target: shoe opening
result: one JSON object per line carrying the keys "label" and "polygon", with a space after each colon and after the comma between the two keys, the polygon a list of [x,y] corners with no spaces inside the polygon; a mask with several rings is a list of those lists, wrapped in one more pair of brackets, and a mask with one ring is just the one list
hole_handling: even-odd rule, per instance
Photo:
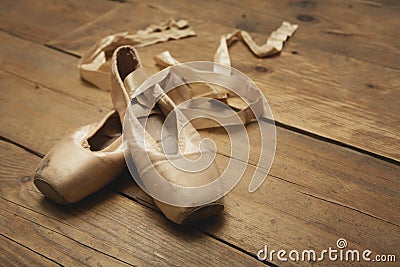
{"label": "shoe opening", "polygon": [[132,48],[128,47],[123,47],[118,50],[117,59],[118,57],[117,63],[118,71],[122,81],[124,81],[127,75],[136,70],[140,65],[140,63],[135,51]]}
{"label": "shoe opening", "polygon": [[107,118],[104,124],[87,140],[89,144],[91,151],[99,151],[104,149],[111,145],[114,141],[120,137],[122,133],[122,127],[118,113],[114,112],[111,116]]}

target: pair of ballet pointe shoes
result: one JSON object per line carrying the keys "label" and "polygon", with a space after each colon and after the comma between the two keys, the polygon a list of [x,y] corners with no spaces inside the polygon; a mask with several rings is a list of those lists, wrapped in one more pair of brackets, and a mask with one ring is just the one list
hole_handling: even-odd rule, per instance
{"label": "pair of ballet pointe shoes", "polygon": [[[111,73],[111,82],[112,86],[111,95],[115,110],[109,113],[98,123],[85,126],[79,129],[72,134],[55,145],[42,160],[37,167],[34,182],[36,186],[48,199],[61,204],[71,204],[79,201],[102,188],[121,174],[126,167],[124,156],[124,149],[122,139],[122,126],[126,111],[131,101],[131,97],[140,81],[124,81],[127,76],[135,77],[135,72],[140,72],[141,64],[136,50],[130,46],[123,46],[115,50],[112,60]],[[200,220],[219,213],[223,208],[221,200],[197,207],[185,207],[173,206],[154,199],[155,204],[168,219],[178,224],[187,223]],[[204,185],[208,183],[219,176],[218,168],[214,162],[206,169],[196,174],[190,172],[184,173],[168,163],[166,159],[162,157],[153,165],[162,169],[165,179],[183,186],[191,186],[191,181],[200,181],[204,178]],[[157,147],[163,122],[163,116],[158,112],[152,112],[147,121],[145,132],[153,141],[153,145]],[[170,112],[174,107],[174,102],[165,94],[157,103],[159,110]],[[142,180],[151,179],[145,171],[146,166],[139,160],[134,162]],[[146,153],[139,149],[135,150],[139,153]],[[147,155],[136,155],[138,159]]]}

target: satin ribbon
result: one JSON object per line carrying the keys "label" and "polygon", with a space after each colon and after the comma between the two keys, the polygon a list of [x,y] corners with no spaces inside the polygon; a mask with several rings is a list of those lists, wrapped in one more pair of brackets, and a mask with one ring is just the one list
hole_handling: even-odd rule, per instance
{"label": "satin ribbon", "polygon": [[[237,111],[237,114],[245,125],[262,117],[269,119],[273,119],[265,115],[261,99],[263,96],[259,90],[251,90],[251,86],[236,89],[236,94],[222,87],[215,86],[211,83],[203,84],[192,84],[180,89],[181,102],[192,98],[205,97],[220,99]],[[237,30],[230,34],[224,35],[221,37],[219,46],[214,56],[214,62],[220,64],[227,66],[231,66],[231,62],[229,52],[229,46],[236,40],[242,41],[246,44],[253,54],[259,57],[266,57],[276,55],[282,51],[284,42],[295,33],[299,25],[293,25],[284,21],[281,26],[270,35],[265,44],[261,45],[257,45],[248,33],[242,30]],[[175,66],[180,64],[167,50],[155,56],[154,61],[161,67]],[[221,126],[212,120],[203,119],[192,122],[197,129],[211,128]],[[230,69],[215,64],[214,73],[225,75],[230,75],[230,73],[223,73]],[[217,116],[221,111],[213,110],[210,106],[205,112]],[[187,106],[185,112],[194,113],[200,108]],[[216,75],[213,80],[209,80],[215,82],[219,79]],[[204,77],[204,75],[212,75],[211,73],[205,74],[198,74]],[[232,83],[239,82],[232,78]],[[197,70],[188,70],[195,73]],[[183,73],[181,78],[184,79]],[[186,75],[193,75],[188,73]]]}
{"label": "satin ribbon", "polygon": [[155,24],[150,26],[143,30],[139,30],[136,32],[123,32],[110,35],[102,39],[87,51],[78,62],[78,67],[80,72],[81,78],[93,84],[99,88],[110,91],[111,89],[110,78],[109,74],[110,68],[110,59],[115,49],[123,45],[131,45],[137,48],[146,46],[161,42],[165,42],[171,39],[179,39],[196,35],[186,20],[178,20],[170,19],[158,25]]}
{"label": "satin ribbon", "polygon": [[[124,32],[110,35],[102,39],[95,45],[79,60],[78,65],[82,79],[86,80],[100,88],[106,90],[111,90],[109,71],[109,60],[114,50],[119,46],[128,44],[137,47],[142,47],[172,39],[178,39],[196,35],[186,20],[175,21],[173,18],[158,25],[151,25],[145,29],[134,32]],[[259,91],[242,88],[237,92],[241,97],[231,91],[211,83],[205,83],[193,84],[182,86],[170,92],[169,95],[174,102],[178,104],[190,99],[202,97],[206,97],[220,100],[236,110],[244,125],[256,120],[264,115],[261,100],[262,95]],[[231,62],[229,52],[229,47],[237,40],[244,42],[249,48],[252,53],[258,57],[266,57],[275,55],[282,51],[284,42],[295,33],[299,25],[293,25],[284,21],[278,29],[271,33],[265,44],[257,45],[247,31],[241,30],[237,30],[230,34],[221,36],[220,43],[214,56],[214,62],[222,65],[231,66]],[[180,64],[168,51],[159,54],[154,57],[155,62],[162,67],[174,66]],[[194,126],[198,129],[211,128],[221,126],[214,121],[205,119],[194,121]],[[134,75],[129,75],[125,81],[128,88],[137,88],[138,84],[137,73]],[[225,68],[220,67],[216,64],[214,70],[215,73],[222,74]],[[186,112],[194,112],[200,107],[194,107],[186,106]],[[141,73],[140,78],[140,83],[146,78],[145,74]],[[214,113],[221,111],[214,111],[209,107],[205,112]],[[166,112],[170,112],[167,107],[162,107]],[[230,73],[225,73],[225,75],[230,75]]]}

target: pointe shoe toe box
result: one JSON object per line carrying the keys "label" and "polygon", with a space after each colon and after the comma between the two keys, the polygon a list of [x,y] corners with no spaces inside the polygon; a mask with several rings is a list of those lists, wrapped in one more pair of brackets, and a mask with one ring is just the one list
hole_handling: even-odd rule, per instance
{"label": "pointe shoe toe box", "polygon": [[62,140],[54,146],[42,160],[36,170],[34,182],[37,187],[46,197],[55,202],[65,204],[69,204],[74,203],[97,191],[112,180],[123,170],[124,166],[123,153],[122,148],[111,152],[97,151],[91,151],[86,140],[97,126],[93,124],[81,128],[70,136]]}

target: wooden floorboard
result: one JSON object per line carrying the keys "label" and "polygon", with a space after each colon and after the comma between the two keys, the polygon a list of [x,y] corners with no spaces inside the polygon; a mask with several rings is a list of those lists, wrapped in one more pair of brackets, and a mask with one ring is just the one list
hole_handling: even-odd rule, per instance
{"label": "wooden floorboard", "polygon": [[0,71],[2,92],[0,99],[2,103],[0,107],[0,111],[2,115],[0,119],[2,126],[0,130],[0,135],[40,153],[46,153],[61,137],[70,133],[78,127],[97,121],[105,115],[108,110],[103,108],[93,107],[88,109],[89,105],[72,98],[65,97],[61,94],[22,79],[16,76]]}
{"label": "wooden floorboard", "polygon": [[[400,91],[391,85],[397,84],[400,76],[398,71],[363,63],[363,68],[372,74],[368,77],[357,75],[360,62],[350,62],[328,54],[325,60],[327,66],[333,61],[338,61],[331,69],[331,77],[318,75],[325,69],[317,65],[317,59],[311,60],[312,57],[303,57],[298,67],[302,64],[306,66],[304,72],[307,76],[302,76],[295,70],[288,71],[285,66],[296,66],[295,61],[292,54],[284,54],[272,60],[265,60],[261,65],[270,70],[265,74],[257,72],[255,66],[260,65],[261,61],[246,60],[247,50],[242,46],[232,48],[234,64],[256,81],[265,93],[277,120],[286,124],[331,138],[378,154],[397,159],[398,149],[396,140],[398,128],[396,117],[400,104],[398,95]],[[7,45],[2,50],[2,68],[37,83],[44,83],[50,88],[54,89],[83,101],[111,108],[110,98],[106,92],[92,88],[88,84],[81,81],[77,75],[76,65],[77,59],[53,50],[19,39],[3,33],[2,38]],[[151,58],[155,54],[167,49],[178,55],[180,60],[193,60],[202,58],[199,54],[206,56],[204,51],[195,51],[196,43],[199,38],[192,38],[182,41],[169,43],[141,49],[144,63],[150,70],[157,71]],[[347,66],[353,75],[347,74],[341,75],[340,66]],[[17,50],[26,50],[27,57],[18,57]],[[377,90],[387,91],[376,98]],[[369,79],[372,83],[365,83],[364,79]],[[378,75],[385,70],[386,76]],[[213,51],[209,44],[207,51]],[[358,98],[362,92],[364,96]],[[186,44],[188,48],[182,48]]]}
{"label": "wooden floorboard", "polygon": [[[208,265],[250,266],[263,264],[256,260],[256,253],[266,245],[271,249],[325,249],[336,246],[336,239],[345,238],[351,249],[370,249],[375,254],[396,254],[400,249],[400,146],[399,142],[400,84],[398,29],[400,8],[397,2],[383,1],[300,1],[260,2],[201,1],[195,10],[185,2],[163,1],[121,3],[108,1],[5,1],[0,4],[0,39],[3,44],[0,49],[0,184],[0,265],[92,265],[175,265],[195,266],[202,262]],[[277,151],[272,168],[264,184],[253,195],[246,191],[258,160],[260,141],[256,123],[248,125],[247,130],[250,136],[251,154],[246,172],[237,187],[225,197],[225,210],[222,215],[202,224],[186,228],[169,223],[156,208],[151,199],[133,181],[126,172],[110,186],[76,205],[63,207],[45,200],[32,183],[33,172],[40,159],[57,141],[76,128],[99,120],[112,108],[109,93],[98,89],[79,79],[76,63],[85,50],[106,34],[142,28],[170,17],[187,18],[198,36],[139,49],[143,64],[152,73],[158,70],[151,57],[167,49],[181,61],[211,60],[221,34],[228,33],[237,27],[248,30],[259,43],[284,20],[300,24],[299,30],[287,44],[281,55],[267,59],[255,59],[242,44],[236,44],[231,48],[233,65],[254,80],[264,92],[279,124],[277,128]],[[230,153],[228,140],[221,128],[200,132],[215,141],[218,149],[217,161],[221,171],[226,166]],[[282,262],[275,259],[271,262],[280,266],[292,266],[294,262]],[[323,266],[337,266],[337,262],[326,262]],[[364,263],[349,263],[360,267]],[[301,265],[314,265],[311,261]]]}
{"label": "wooden floorboard", "polygon": [[60,266],[52,261],[13,241],[7,238],[0,234],[0,265],[5,266]]}
{"label": "wooden floorboard", "polygon": [[[323,28],[333,28],[326,25],[321,28],[306,24],[301,24],[299,30],[286,46],[284,52],[278,57],[267,59],[256,59],[243,45],[237,44],[231,49],[233,66],[245,73],[256,82],[263,91],[269,102],[276,120],[284,124],[346,144],[396,161],[400,160],[400,147],[397,141],[400,128],[397,122],[400,111],[400,70],[387,67],[383,64],[375,64],[335,51],[327,51],[323,49],[325,41],[316,46],[312,40],[326,40],[333,44],[343,44],[347,47],[358,47],[349,40],[335,41],[336,35],[320,36]],[[235,20],[226,17],[230,13],[219,17],[215,13],[197,12],[192,17],[187,5],[179,4],[176,16],[189,18],[198,36],[174,42],[169,42],[139,49],[145,65],[155,71],[154,63],[150,57],[165,50],[170,50],[180,61],[211,60],[218,44],[220,35],[231,32],[236,26],[227,22]],[[139,29],[143,24],[142,20],[136,24],[136,18],[128,15],[133,12],[140,12],[145,17],[162,17],[160,13],[167,17],[173,14],[173,5],[158,6],[138,4],[126,5],[119,6],[96,21],[83,26],[58,40],[51,41],[51,45],[80,55],[98,40],[108,34],[120,31]],[[387,36],[391,41],[385,40],[375,44],[366,36],[359,37],[358,46],[372,44],[372,48],[365,48],[363,53],[369,55],[382,48],[383,43],[397,45],[397,36],[393,33]],[[264,34],[259,34],[260,30],[254,30],[258,43],[265,39],[272,30],[279,26],[284,17],[279,22],[273,15]],[[201,10],[209,10],[222,13],[221,9],[227,5],[215,4],[204,6]],[[400,57],[397,47],[384,51],[395,51],[387,57],[397,62]],[[238,17],[240,12],[237,7],[228,5],[227,10],[234,12],[233,17]],[[371,34],[383,35],[375,28],[367,27]],[[205,16],[214,16],[212,20],[206,20]],[[123,21],[117,19],[125,16]]]}
{"label": "wooden floorboard", "polygon": [[[68,207],[55,205],[44,198],[27,177],[32,177],[33,171],[40,158],[6,142],[1,141],[1,162],[0,213],[2,217],[0,228],[1,233],[11,239],[63,265],[89,265],[93,266],[100,264],[108,266],[123,265],[178,265],[195,266],[200,262],[207,262],[212,265],[217,265],[220,261],[233,266],[263,265],[262,263],[251,257],[190,228],[186,229],[175,225],[164,219],[160,213],[156,212],[115,193],[105,190],[78,204]],[[26,163],[23,168],[19,167],[22,162]]]}
{"label": "wooden floorboard", "polygon": [[[249,166],[237,187],[225,197],[225,212],[217,223],[202,227],[209,233],[246,250],[255,253],[264,242],[268,242],[269,247],[287,249],[294,248],[299,249],[304,248],[327,247],[333,244],[340,236],[344,237],[351,243],[353,248],[372,247],[379,248],[383,251],[389,251],[398,246],[400,216],[395,210],[399,208],[399,202],[398,193],[392,192],[393,198],[385,200],[381,199],[381,195],[375,190],[369,194],[366,188],[357,189],[368,181],[359,181],[368,174],[360,174],[360,178],[348,177],[351,181],[341,181],[340,176],[347,177],[345,173],[336,174],[326,171],[331,177],[323,175],[317,171],[317,167],[309,168],[302,168],[303,175],[299,175],[297,168],[307,165],[306,160],[296,159],[301,165],[294,167],[294,162],[288,164],[293,158],[286,158],[281,154],[277,154],[276,161],[282,162],[283,166],[278,163],[276,171],[272,170],[267,179],[257,192],[253,194],[247,193],[247,188],[254,170],[254,166]],[[116,188],[122,192],[148,204],[152,201],[131,182],[127,180],[123,186]],[[380,218],[370,210],[375,209],[384,209],[382,213],[386,219]],[[224,157],[218,157],[217,162],[222,169],[228,159]],[[395,168],[389,171],[394,180],[399,169]],[[388,220],[387,213],[394,212],[393,217]],[[313,165],[319,164],[315,160],[309,163]],[[292,176],[285,175],[293,171]],[[392,193],[383,193],[386,197]],[[364,203],[362,208],[357,203]],[[382,189],[387,187],[376,185]],[[346,150],[340,152],[346,155]],[[378,165],[380,160],[375,160]],[[373,200],[367,200],[372,196]],[[315,180],[321,178],[319,182]]]}
{"label": "wooden floorboard", "polygon": [[24,40],[0,31],[0,38],[2,41],[3,45],[0,49],[1,57],[0,69],[14,74],[32,82],[38,86],[45,86],[49,89],[72,97],[80,101],[101,107],[112,108],[111,100],[109,93],[101,90],[80,79],[77,66],[78,58],[66,54],[33,42]]}
{"label": "wooden floorboard", "polygon": [[[50,42],[50,43],[72,52],[83,52],[91,46],[94,40],[99,38],[96,33],[102,36],[119,31],[140,29],[155,21],[159,18],[167,18],[167,15],[192,19],[196,22],[210,22],[228,27],[232,29],[239,28],[258,34],[259,42],[265,41],[266,35],[273,31],[284,20],[300,24],[301,36],[297,36],[293,43],[300,44],[298,48],[310,48],[354,58],[380,65],[396,68],[400,67],[397,59],[399,46],[397,42],[398,34],[396,30],[400,24],[396,17],[400,12],[400,5],[379,4],[373,5],[374,1],[337,1],[333,0],[317,1],[293,1],[287,0],[276,2],[251,0],[253,1],[203,1],[193,6],[181,1],[150,1],[145,4],[140,1],[131,0],[127,3],[133,4],[136,12],[143,15],[139,17],[132,17],[127,13],[119,11],[125,22],[132,19],[133,23],[124,23],[125,27],[117,21],[105,23],[104,18],[96,20]],[[119,8],[127,9],[126,5],[120,3]],[[372,15],[377,20],[369,20]],[[94,29],[96,25],[100,26],[98,30]],[[90,32],[89,36],[81,33]],[[92,28],[89,32],[89,24]],[[118,9],[111,12],[117,12]]]}
{"label": "wooden floorboard", "polygon": [[[254,255],[265,241],[271,246],[280,248],[323,247],[332,245],[339,236],[344,236],[355,246],[365,246],[378,247],[385,252],[396,246],[397,233],[400,224],[398,211],[400,206],[398,174],[400,167],[351,150],[282,129],[278,128],[278,149],[270,175],[261,189],[254,194],[248,194],[246,190],[254,167],[250,165],[243,181],[226,199],[226,211],[219,222],[202,228],[209,233]],[[1,135],[15,141],[44,155],[65,133],[90,121],[97,120],[107,112],[99,112],[99,107],[78,100],[59,91],[57,84],[52,85],[55,89],[48,89],[45,83],[37,89],[32,82],[10,73],[2,72],[2,88],[9,88],[2,97],[7,97],[2,106]],[[144,203],[152,203],[131,181],[127,186],[117,190]],[[226,137],[217,130],[201,133],[214,139],[222,154],[227,154]],[[257,137],[256,124],[251,124],[248,128],[254,153],[249,163],[255,163],[259,141]],[[219,156],[219,164],[222,169],[227,157]],[[379,234],[369,233],[369,229],[379,229]],[[21,196],[13,194],[12,200],[16,202]],[[12,126],[20,131],[5,131]],[[13,88],[18,88],[19,94],[13,93]],[[42,138],[33,138],[38,132]],[[33,210],[37,210],[38,206],[29,206]],[[261,229],[268,229],[267,233],[263,233]],[[349,233],[349,229],[353,229],[355,233]],[[247,240],[242,236],[252,236]],[[40,194],[36,193],[35,197],[40,198]],[[28,197],[24,202],[30,202]]]}
{"label": "wooden floorboard", "polygon": [[[342,201],[347,198],[346,204],[392,222],[399,214],[390,212],[391,206],[383,207],[372,205],[383,196],[382,203],[391,202],[398,197],[395,193],[399,186],[396,177],[396,172],[400,170],[393,164],[382,162],[371,157],[316,140],[278,128],[278,136],[277,153],[271,173],[281,178],[299,185],[314,188],[310,193],[324,195],[336,201]],[[43,73],[39,77],[32,72],[30,80],[42,81],[42,85],[37,88],[35,84],[7,72],[3,72],[1,82],[5,93],[1,97],[4,103],[1,107],[2,114],[8,114],[2,117],[0,134],[4,137],[30,148],[39,153],[44,154],[63,136],[78,127],[100,120],[108,111],[107,107],[96,106],[95,101],[89,104],[67,96],[59,89],[76,79],[72,76],[68,76],[63,79],[42,79]],[[258,163],[260,142],[256,123],[246,127],[250,136],[251,155],[249,162],[254,165]],[[221,130],[216,129],[211,131],[202,131],[203,135],[214,139],[221,154],[230,155],[228,139]],[[349,195],[349,189],[334,193],[331,191],[336,187],[337,183],[344,184],[351,188],[354,195]],[[53,65],[52,51],[44,50],[50,53],[42,53],[42,63],[48,62]],[[305,175],[295,175],[302,170],[310,174],[311,179]],[[79,92],[90,94],[91,90],[86,90],[83,85]],[[351,168],[355,165],[359,167],[360,171],[356,172]],[[329,180],[332,176],[336,179],[331,184]],[[16,93],[13,88],[20,88]],[[285,171],[279,170],[286,166]],[[20,129],[16,133],[13,129]]]}
{"label": "wooden floorboard", "polygon": [[[178,11],[180,15],[188,19],[192,18],[219,24],[226,26],[232,29],[237,28],[260,34],[258,39],[260,43],[264,41],[267,35],[277,27],[284,20],[300,25],[298,36],[291,42],[298,45],[291,48],[300,53],[309,49],[328,52],[369,62],[380,65],[399,69],[399,45],[397,41],[399,35],[396,29],[400,26],[400,22],[396,18],[400,13],[400,7],[398,3],[395,7],[386,4],[368,5],[374,1],[356,1],[334,0],[314,1],[310,0],[304,1],[300,0],[296,1],[289,0],[277,1],[230,1],[226,0],[217,2],[209,0],[196,4],[196,12],[192,12],[195,8],[180,1],[152,1],[153,5],[163,9],[170,9]],[[135,5],[139,1],[129,0]],[[369,19],[374,16],[374,20]]]}
{"label": "wooden floorboard", "polygon": [[14,213],[9,212],[10,208],[7,206],[3,206],[0,212],[1,220],[0,230],[3,234],[40,254],[44,254],[49,258],[63,265],[96,265],[97,263],[101,263],[105,265],[111,265],[115,266],[126,265],[117,260],[107,256],[100,252],[98,252],[88,248],[80,243],[70,239],[42,226],[32,222],[28,219],[22,218]]}
{"label": "wooden floorboard", "polygon": [[45,43],[52,39],[59,37],[73,30],[83,24],[94,19],[108,11],[115,5],[111,2],[107,2],[102,0],[87,1],[61,0],[44,0],[40,1],[30,0],[6,0],[0,2],[0,29],[30,40],[41,43]]}

